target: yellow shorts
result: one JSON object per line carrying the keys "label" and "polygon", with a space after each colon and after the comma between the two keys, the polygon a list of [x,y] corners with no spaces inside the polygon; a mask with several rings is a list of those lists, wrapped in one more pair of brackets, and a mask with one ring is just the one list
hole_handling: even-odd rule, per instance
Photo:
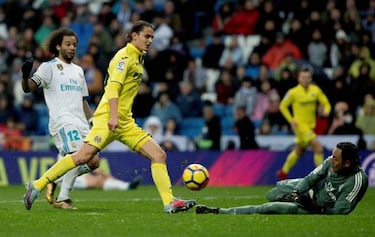
{"label": "yellow shorts", "polygon": [[104,149],[107,145],[116,140],[120,142],[129,147],[132,151],[138,152],[141,147],[148,141],[151,139],[151,135],[141,128],[135,123],[134,119],[130,120],[126,125],[120,125],[116,128],[115,132],[111,132],[108,128],[108,118],[103,117],[95,117],[93,122],[93,126],[88,134],[84,140],[86,142],[93,146],[97,147],[100,150]]}
{"label": "yellow shorts", "polygon": [[295,142],[303,147],[307,147],[317,136],[314,131],[310,128],[306,126],[302,127],[296,129],[295,136],[296,134]]}

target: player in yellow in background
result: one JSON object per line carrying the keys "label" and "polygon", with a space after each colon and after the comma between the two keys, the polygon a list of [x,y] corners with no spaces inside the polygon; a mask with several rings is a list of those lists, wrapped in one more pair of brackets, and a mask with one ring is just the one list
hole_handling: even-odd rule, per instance
{"label": "player in yellow in background", "polygon": [[131,110],[133,102],[142,81],[144,56],[151,45],[154,37],[154,31],[153,27],[150,23],[143,21],[139,21],[133,25],[128,35],[130,42],[123,48],[119,50],[110,62],[108,69],[108,76],[106,82],[105,91],[96,111],[93,118],[93,126],[85,139],[85,142],[77,152],[66,156],[60,160],[48,170],[38,179],[33,182],[28,183],[26,193],[24,197],[24,206],[29,210],[43,188],[50,182],[52,182],[65,173],[78,165],[86,163],[90,160],[101,150],[114,140],[118,140],[151,161],[151,171],[152,177],[162,199],[165,213],[173,213],[190,209],[195,205],[195,200],[184,200],[175,198],[172,192],[171,183],[166,164],[166,153],[154,140],[150,135],[136,124],[133,118]]}
{"label": "player in yellow in background", "polygon": [[[312,147],[314,154],[314,162],[316,166],[322,164],[323,160],[323,146],[318,140],[314,130],[316,123],[317,106],[319,105],[323,106],[322,116],[328,116],[331,110],[331,106],[327,97],[319,87],[312,83],[313,68],[309,65],[302,65],[298,73],[298,85],[290,89],[280,103],[280,110],[283,115],[290,124],[293,131],[296,137],[295,140],[295,147],[288,156],[282,167],[282,169],[277,172],[277,175],[280,180],[286,179],[289,172],[303,154],[308,146]],[[289,111],[290,106],[293,112]]]}

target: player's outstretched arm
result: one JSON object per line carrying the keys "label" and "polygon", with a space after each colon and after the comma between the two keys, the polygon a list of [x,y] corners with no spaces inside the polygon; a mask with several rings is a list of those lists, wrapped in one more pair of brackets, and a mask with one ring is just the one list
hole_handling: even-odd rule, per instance
{"label": "player's outstretched arm", "polygon": [[38,87],[36,83],[32,80],[28,79],[30,78],[30,74],[32,70],[33,66],[33,58],[28,58],[23,64],[21,69],[22,71],[22,87],[24,92],[27,93],[34,91]]}

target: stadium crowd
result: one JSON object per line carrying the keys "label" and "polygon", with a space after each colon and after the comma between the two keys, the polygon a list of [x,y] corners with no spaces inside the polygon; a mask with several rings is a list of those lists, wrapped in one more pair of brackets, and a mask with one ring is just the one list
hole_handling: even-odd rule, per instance
{"label": "stadium crowd", "polygon": [[[32,94],[23,94],[21,86],[21,65],[29,56],[35,59],[34,68],[51,57],[43,44],[52,31],[61,27],[68,27],[75,31],[79,38],[76,62],[84,68],[90,96],[89,101],[94,109],[102,94],[107,65],[115,52],[126,44],[126,34],[134,22],[140,19],[150,22],[155,26],[154,42],[145,59],[146,76],[134,103],[133,114],[141,127],[150,115],[158,118],[162,126],[161,136],[182,135],[203,141],[227,134],[236,134],[237,109],[242,108],[255,126],[251,134],[274,135],[292,134],[289,124],[280,113],[279,103],[287,91],[297,84],[296,75],[299,65],[310,64],[314,69],[314,81],[327,95],[333,109],[329,117],[318,117],[316,131],[318,135],[335,134],[375,135],[375,0],[325,0],[321,1],[293,0],[104,0],[92,1],[84,0],[0,0],[0,150],[30,150],[30,136],[47,134],[48,114],[41,89]],[[217,149],[217,145],[200,142],[198,147]],[[196,130],[192,130],[191,123],[196,124]],[[215,113],[210,115],[207,108]]]}

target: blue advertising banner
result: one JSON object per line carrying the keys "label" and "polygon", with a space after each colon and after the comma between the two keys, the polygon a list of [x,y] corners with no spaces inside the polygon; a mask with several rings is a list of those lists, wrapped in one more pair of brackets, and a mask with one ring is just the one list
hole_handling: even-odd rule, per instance
{"label": "blue advertising banner", "polygon": [[[182,184],[181,177],[184,168],[189,164],[194,163],[198,163],[202,164],[208,168],[210,175],[210,179],[209,186],[241,186],[264,185],[273,185],[277,181],[275,173],[282,165],[289,151],[282,152],[263,150],[255,150],[253,151],[237,151],[213,152],[209,151],[189,152],[169,152],[167,161],[169,173],[173,184],[178,185]],[[24,184],[30,180],[36,179],[50,167],[56,160],[56,152],[0,152],[0,186],[15,185]],[[143,175],[143,184],[153,184],[151,176],[150,166],[150,162],[138,154],[131,152],[104,152],[100,153],[101,161],[100,167],[117,178],[127,181],[138,175]],[[312,156],[312,152],[308,151],[300,159],[289,175],[290,178],[302,177],[312,170],[314,167]],[[363,168],[369,176],[369,181],[371,186],[375,186],[375,154],[365,150],[361,155]],[[330,155],[330,151],[325,152],[326,157]]]}

